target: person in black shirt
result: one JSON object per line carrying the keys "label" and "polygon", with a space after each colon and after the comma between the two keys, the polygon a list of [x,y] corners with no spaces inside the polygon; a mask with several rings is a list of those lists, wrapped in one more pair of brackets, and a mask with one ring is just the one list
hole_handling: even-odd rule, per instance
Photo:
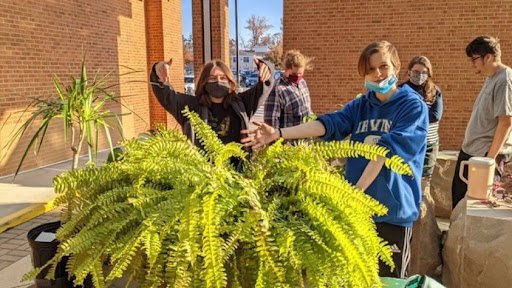
{"label": "person in black shirt", "polygon": [[267,98],[274,83],[274,67],[270,62],[254,59],[259,71],[259,82],[249,89],[240,93],[236,92],[237,86],[231,71],[222,60],[213,60],[204,65],[197,82],[195,96],[176,92],[169,82],[169,69],[172,64],[172,59],[168,62],[163,61],[154,64],[150,76],[153,91],[159,102],[177,121],[182,127],[185,135],[199,147],[200,145],[188,120],[181,112],[187,105],[190,110],[195,112],[216,132],[223,143],[238,142],[247,136],[239,132],[244,129],[248,129],[250,119]]}
{"label": "person in black shirt", "polygon": [[443,105],[442,94],[439,88],[434,83],[432,79],[433,73],[431,63],[427,57],[423,56],[415,56],[410,62],[408,66],[408,74],[409,78],[407,82],[400,84],[399,87],[406,85],[410,86],[415,91],[422,96],[429,110],[429,128],[426,140],[427,142],[427,149],[424,162],[424,167],[422,176],[427,185],[429,185],[434,169],[439,149],[439,136],[438,134],[439,122],[442,116],[443,110]]}

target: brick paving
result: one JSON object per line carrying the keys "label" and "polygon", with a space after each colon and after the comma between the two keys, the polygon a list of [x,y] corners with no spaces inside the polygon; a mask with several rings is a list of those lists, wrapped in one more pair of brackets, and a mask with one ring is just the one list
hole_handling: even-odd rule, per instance
{"label": "brick paving", "polygon": [[27,238],[27,234],[29,230],[41,224],[42,224],[59,220],[60,210],[58,207],[56,209],[49,211],[44,214],[33,219],[1,233],[0,234],[0,271],[19,260],[30,254],[31,250]]}

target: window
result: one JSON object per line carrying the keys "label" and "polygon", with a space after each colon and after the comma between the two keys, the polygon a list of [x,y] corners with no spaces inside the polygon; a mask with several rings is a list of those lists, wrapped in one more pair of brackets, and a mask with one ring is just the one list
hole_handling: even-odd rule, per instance
{"label": "window", "polygon": [[243,62],[245,63],[249,63],[249,57],[248,56],[244,56],[243,58]]}

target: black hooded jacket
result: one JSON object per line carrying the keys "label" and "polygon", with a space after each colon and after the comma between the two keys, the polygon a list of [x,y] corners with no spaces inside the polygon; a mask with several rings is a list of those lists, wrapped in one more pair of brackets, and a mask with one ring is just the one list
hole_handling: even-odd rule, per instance
{"label": "black hooded jacket", "polygon": [[[194,132],[188,120],[181,112],[187,105],[190,110],[196,112],[207,124],[208,118],[208,108],[200,104],[197,97],[195,96],[177,92],[170,86],[166,85],[162,85],[156,73],[155,69],[156,63],[155,63],[150,74],[150,79],[153,91],[160,104],[172,115],[174,116],[178,123],[182,126],[183,132],[191,141],[197,145]],[[255,85],[249,89],[241,93],[237,93],[231,105],[241,121],[241,129],[247,129],[250,123],[250,119],[264,102],[268,96],[274,84],[274,67],[269,61],[262,61],[269,67],[271,74],[270,79],[264,83],[260,81]],[[242,138],[246,135],[241,135]]]}

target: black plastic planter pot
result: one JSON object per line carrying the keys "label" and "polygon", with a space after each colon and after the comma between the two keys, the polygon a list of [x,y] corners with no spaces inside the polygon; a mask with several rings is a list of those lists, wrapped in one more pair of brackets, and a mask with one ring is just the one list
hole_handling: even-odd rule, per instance
{"label": "black plastic planter pot", "polygon": [[[55,233],[61,226],[61,221],[57,221],[40,225],[30,230],[27,236],[32,252],[32,263],[34,268],[41,267],[55,256],[58,246],[61,243],[57,240],[50,242],[38,242],[34,240],[43,232],[50,232]],[[56,267],[54,280],[45,279],[46,276],[50,267],[44,268],[36,277],[35,282],[36,288],[70,288],[74,287],[93,288],[92,281],[90,275],[85,279],[83,286],[74,286],[72,280],[68,280],[68,274],[66,271],[66,265],[69,257],[63,257]]]}
{"label": "black plastic planter pot", "polygon": [[[35,239],[43,232],[51,232],[55,233],[61,225],[60,221],[40,225],[34,228],[29,231],[27,237],[32,250],[32,263],[35,268],[43,266],[44,264],[55,256],[59,243],[58,239],[48,243],[44,242],[36,242]],[[73,287],[72,282],[68,278],[68,274],[65,269],[67,258],[66,256],[59,263],[56,269],[55,278],[54,280],[45,279],[49,269],[49,267],[44,269],[36,276],[35,283],[37,288],[42,288],[57,287],[55,288]]]}

